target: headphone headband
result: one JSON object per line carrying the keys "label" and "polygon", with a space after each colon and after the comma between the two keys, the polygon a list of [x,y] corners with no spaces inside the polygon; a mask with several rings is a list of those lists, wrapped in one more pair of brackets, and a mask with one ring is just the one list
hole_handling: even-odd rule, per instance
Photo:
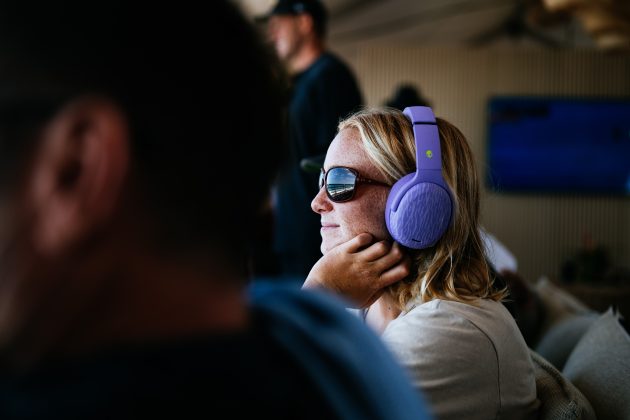
{"label": "headphone headband", "polygon": [[437,170],[441,171],[441,153],[439,137],[436,120],[433,111],[428,107],[415,106],[406,108],[403,112],[411,121],[414,135],[414,139],[416,146],[416,171]]}

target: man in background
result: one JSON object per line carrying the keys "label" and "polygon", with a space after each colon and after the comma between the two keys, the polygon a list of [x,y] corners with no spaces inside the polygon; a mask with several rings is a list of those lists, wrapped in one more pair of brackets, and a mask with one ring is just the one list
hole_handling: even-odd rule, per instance
{"label": "man in background", "polygon": [[[237,10],[228,1],[213,1],[211,16],[204,12],[206,5],[152,5],[150,9],[134,10],[124,1],[72,2],[0,3],[0,298],[0,419],[37,419],[252,418],[252,413],[263,418],[411,418],[424,415],[423,408],[383,345],[327,296],[271,287],[248,290],[247,263],[252,230],[280,163],[283,129],[281,84],[272,57]],[[222,65],[206,59],[210,52]]]}
{"label": "man in background", "polygon": [[321,162],[335,134],[339,120],[359,108],[362,102],[361,94],[354,76],[347,65],[326,49],[327,12],[320,0],[280,0],[271,11],[268,23],[268,35],[291,78],[290,89],[290,100],[288,112],[289,158],[281,171],[276,191],[275,213],[274,248],[278,255],[282,275],[296,278],[301,284],[317,260],[321,257],[320,247],[321,239],[319,231],[321,227],[319,217],[310,209],[310,203],[317,192],[317,174],[301,170],[300,164],[304,158],[321,157]]}

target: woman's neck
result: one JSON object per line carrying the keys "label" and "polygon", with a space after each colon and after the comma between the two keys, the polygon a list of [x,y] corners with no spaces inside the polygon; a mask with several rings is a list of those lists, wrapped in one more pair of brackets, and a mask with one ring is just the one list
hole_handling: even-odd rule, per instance
{"label": "woman's neck", "polygon": [[395,319],[400,315],[401,311],[397,306],[393,297],[389,293],[385,293],[367,309],[366,320],[367,324],[380,335],[391,321]]}

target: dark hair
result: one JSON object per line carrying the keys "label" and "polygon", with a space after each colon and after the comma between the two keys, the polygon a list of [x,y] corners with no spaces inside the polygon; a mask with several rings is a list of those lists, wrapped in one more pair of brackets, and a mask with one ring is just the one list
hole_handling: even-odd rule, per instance
{"label": "dark hair", "polygon": [[418,88],[410,84],[400,84],[395,90],[391,98],[389,98],[384,105],[402,111],[409,106],[431,106],[430,102],[422,96]]}
{"label": "dark hair", "polygon": [[[62,3],[42,2],[36,7],[20,1],[0,4],[0,55],[6,66],[0,74],[4,91],[0,98],[2,108],[11,109],[12,104],[25,103],[47,111],[37,115],[46,116],[72,98],[85,93],[102,94],[117,102],[129,120],[131,135],[132,160],[145,203],[163,228],[162,242],[189,249],[224,244],[226,249],[242,252],[255,217],[268,193],[282,156],[284,134],[283,101],[279,68],[253,28],[233,5],[225,1],[214,1],[210,15],[199,6],[153,3],[149,9],[133,10],[129,2],[117,1],[102,3],[72,1]],[[0,150],[7,149],[17,156],[21,139],[14,135],[0,138]]]}

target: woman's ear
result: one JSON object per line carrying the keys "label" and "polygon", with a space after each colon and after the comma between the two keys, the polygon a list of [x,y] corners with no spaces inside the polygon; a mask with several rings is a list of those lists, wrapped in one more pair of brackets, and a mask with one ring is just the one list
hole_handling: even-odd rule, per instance
{"label": "woman's ear", "polygon": [[71,102],[52,118],[42,132],[27,193],[35,214],[34,237],[35,246],[44,254],[55,254],[75,245],[98,229],[110,219],[119,204],[125,179],[128,172],[130,159],[128,126],[121,109],[111,100],[101,97],[82,97]]}

